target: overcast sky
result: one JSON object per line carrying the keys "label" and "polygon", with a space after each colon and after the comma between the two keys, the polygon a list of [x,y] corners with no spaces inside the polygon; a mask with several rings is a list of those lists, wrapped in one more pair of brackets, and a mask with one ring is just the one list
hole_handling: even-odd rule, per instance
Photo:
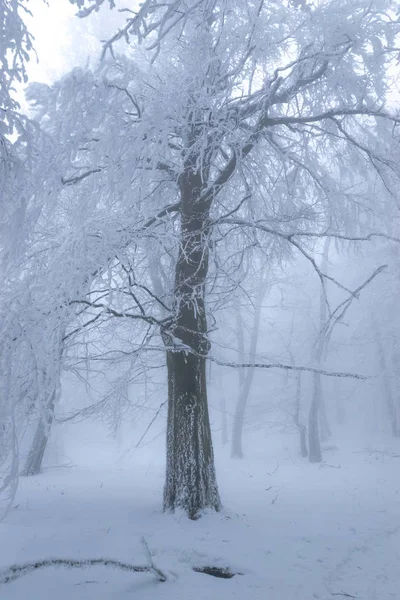
{"label": "overcast sky", "polygon": [[[111,11],[106,7],[98,13],[94,13],[87,19],[80,19],[75,16],[77,11],[76,6],[71,5],[69,0],[53,0],[47,5],[41,0],[31,0],[30,7],[33,16],[29,20],[27,24],[35,39],[34,45],[38,56],[39,62],[33,57],[28,67],[29,80],[50,83],[64,74],[75,66],[85,66],[91,56],[90,62],[94,62],[100,55],[102,46],[100,40],[109,38],[118,28],[119,23],[124,22],[126,16],[119,14],[117,10]],[[118,6],[122,7],[126,4],[132,7],[132,0],[126,0],[126,2],[119,2]]]}
{"label": "overcast sky", "polygon": [[28,66],[28,73],[30,81],[39,81],[48,83],[57,78],[71,67],[71,58],[75,58],[73,48],[73,39],[71,35],[72,24],[76,10],[70,3],[64,0],[51,1],[48,6],[41,0],[31,0],[33,18],[29,18],[27,24],[35,39],[34,44],[40,63],[33,57]]}

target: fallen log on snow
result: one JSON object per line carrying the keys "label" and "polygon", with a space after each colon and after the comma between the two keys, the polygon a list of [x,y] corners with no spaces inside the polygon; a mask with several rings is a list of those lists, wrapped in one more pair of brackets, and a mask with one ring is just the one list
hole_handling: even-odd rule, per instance
{"label": "fallen log on snow", "polygon": [[94,566],[100,566],[111,567],[130,572],[141,573],[147,572],[155,575],[159,581],[164,582],[167,580],[166,575],[154,565],[152,558],[144,537],[142,541],[149,559],[149,565],[135,565],[108,558],[82,559],[79,560],[70,558],[52,558],[19,564],[15,564],[5,569],[0,571],[0,584],[6,584],[40,569],[53,566],[57,567],[76,568],[86,568]]}

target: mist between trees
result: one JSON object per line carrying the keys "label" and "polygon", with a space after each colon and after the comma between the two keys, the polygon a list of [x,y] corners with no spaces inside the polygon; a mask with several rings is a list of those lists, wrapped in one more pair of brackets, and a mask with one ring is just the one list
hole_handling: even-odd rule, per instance
{"label": "mist between trees", "polygon": [[[166,431],[166,472],[163,510],[183,509],[193,520],[205,509],[220,510],[210,419],[212,410],[213,437],[231,445],[232,457],[241,458],[246,450],[246,434],[252,427],[295,432],[302,457],[316,463],[323,459],[321,447],[338,427],[379,427],[397,438],[400,434],[396,295],[399,291],[399,184],[398,111],[399,3],[382,0],[278,0],[146,0],[136,7],[110,0],[72,0],[85,27],[97,29],[112,16],[117,24],[90,67],[77,67],[49,85],[27,81],[26,63],[35,46],[28,25],[29,0],[6,0],[0,14],[5,41],[0,48],[1,188],[0,241],[2,284],[0,291],[0,495],[4,512],[11,506],[20,475],[39,474],[51,431],[61,422],[101,416],[118,436],[124,422],[140,416],[144,431],[138,444],[149,440],[153,430]],[[73,400],[64,390],[79,383],[95,389],[93,402]],[[14,87],[25,81],[29,112],[22,113]],[[362,420],[355,407],[363,405]]]}

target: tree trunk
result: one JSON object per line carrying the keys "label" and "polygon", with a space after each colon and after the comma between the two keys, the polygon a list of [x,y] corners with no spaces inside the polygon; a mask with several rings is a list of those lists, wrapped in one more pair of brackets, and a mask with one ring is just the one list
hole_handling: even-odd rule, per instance
{"label": "tree trunk", "polygon": [[44,400],[42,409],[37,423],[35,432],[31,446],[24,467],[21,472],[21,476],[31,476],[38,475],[41,470],[44,457],[53,424],[55,407],[60,383],[62,359],[64,351],[64,344],[63,340],[65,335],[65,329],[63,329],[60,338],[57,357],[58,361],[58,371],[57,380],[54,384],[54,388],[48,399]]}
{"label": "tree trunk", "polygon": [[[254,375],[254,367],[249,367],[244,378],[237,403],[235,411],[232,435],[232,443],[231,454],[232,458],[243,458],[243,452],[242,443],[244,420],[246,407]],[[253,338],[255,345],[257,344],[258,330],[256,334],[254,329],[253,332]],[[255,352],[251,354],[250,360],[253,361]]]}
{"label": "tree trunk", "polygon": [[[231,449],[231,454],[232,458],[243,458],[242,443],[242,436],[244,420],[245,408],[250,387],[247,385],[247,392],[244,388],[247,377],[242,368],[238,368],[239,392],[239,397],[236,405],[233,423]],[[245,362],[245,351],[243,325],[241,313],[239,305],[236,306],[236,328],[239,358],[240,362]]]}
{"label": "tree trunk", "polygon": [[336,412],[336,419],[338,424],[343,425],[346,417],[344,405],[342,397],[342,392],[340,387],[337,381],[333,382],[335,400]]}
{"label": "tree trunk", "polygon": [[50,435],[53,421],[53,416],[55,401],[55,392],[53,392],[47,410],[47,422],[41,415],[37,424],[33,440],[23,469],[20,474],[23,476],[32,476],[37,475],[40,473],[45,452]]}
{"label": "tree trunk", "polygon": [[301,371],[298,371],[297,377],[296,396],[295,410],[294,419],[297,429],[298,428],[300,436],[300,451],[302,457],[307,457],[308,453],[306,439],[307,427],[300,421],[301,399]]}
{"label": "tree trunk", "polygon": [[381,378],[383,386],[383,393],[385,400],[391,428],[392,435],[395,437],[400,437],[400,422],[398,422],[396,405],[391,385],[387,375],[387,364],[385,352],[378,326],[374,320],[373,326],[374,325],[375,334],[377,339],[377,345],[380,369],[381,373]]}
{"label": "tree trunk", "polygon": [[24,467],[20,474],[23,476],[33,476],[40,473],[43,460],[49,436],[51,423],[45,425],[42,418],[37,424],[35,433],[29,453]]}
{"label": "tree trunk", "polygon": [[314,382],[313,391],[313,395],[309,415],[309,460],[311,463],[322,462],[322,457],[319,433],[319,426],[318,419],[321,395],[321,375],[318,373],[314,373],[313,384]]}
{"label": "tree trunk", "polygon": [[220,501],[216,481],[215,469],[207,400],[205,359],[183,352],[168,352],[169,403],[167,433],[167,472],[164,493],[164,509],[183,508],[191,519],[196,519],[203,508],[220,509]]}
{"label": "tree trunk", "polygon": [[[243,458],[242,440],[245,411],[255,371],[254,367],[249,367],[244,375],[239,368],[239,373],[240,391],[235,412],[232,439],[232,445],[231,454],[233,458]],[[259,334],[262,308],[262,302],[268,288],[268,283],[263,271],[263,276],[261,280],[257,295],[257,302],[254,316],[250,342],[249,357],[250,362],[254,362],[256,354]],[[241,361],[245,362],[244,347],[243,324],[241,318],[240,311],[238,308],[237,319],[238,342]]]}
{"label": "tree trunk", "polygon": [[[319,425],[321,405],[323,404],[321,374],[319,373],[314,373],[313,378],[313,393],[309,415],[309,461],[313,463],[322,461]],[[323,287],[321,286],[320,296],[319,317],[319,335],[316,342],[315,349],[315,363],[320,366],[326,354],[327,348],[327,344],[326,333],[324,329],[327,319],[327,311],[326,300]],[[330,238],[326,238],[324,244],[321,270],[325,272],[329,252]]]}
{"label": "tree trunk", "polygon": [[321,441],[323,442],[327,441],[332,435],[331,429],[329,423],[326,407],[325,399],[322,390],[322,383],[321,385],[320,405],[319,416],[320,433]]}
{"label": "tree trunk", "polygon": [[227,419],[226,404],[226,400],[224,392],[220,390],[220,400],[221,422],[221,441],[224,446],[228,443],[228,428]]}
{"label": "tree trunk", "polygon": [[244,419],[245,410],[249,393],[250,386],[246,384],[246,386],[241,392],[237,404],[234,417],[234,421],[232,435],[232,443],[231,454],[233,458],[243,458],[242,438]]}
{"label": "tree trunk", "polygon": [[301,425],[300,428],[300,448],[301,456],[303,457],[307,457],[308,455],[307,445],[306,440],[306,436],[307,430],[305,425]]}
{"label": "tree trunk", "polygon": [[167,350],[168,393],[167,455],[164,495],[164,510],[183,509],[191,519],[197,518],[202,509],[211,508],[219,511],[221,505],[217,486],[207,398],[206,375],[206,358],[210,348],[207,332],[207,324],[205,306],[205,282],[208,270],[209,225],[209,205],[200,200],[203,178],[197,170],[195,156],[185,166],[179,181],[181,196],[181,237],[178,260],[176,264],[174,292],[174,319],[162,333]]}

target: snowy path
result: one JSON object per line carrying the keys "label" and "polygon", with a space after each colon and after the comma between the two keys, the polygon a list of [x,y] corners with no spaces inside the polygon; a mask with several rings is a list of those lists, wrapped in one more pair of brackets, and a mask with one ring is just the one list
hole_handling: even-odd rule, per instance
{"label": "snowy path", "polygon": [[[139,598],[144,600],[187,599],[197,600],[234,598],[241,600],[328,600],[352,597],[362,600],[392,600],[400,597],[400,458],[377,459],[366,454],[355,454],[345,456],[337,454],[326,459],[330,466],[322,467],[285,459],[274,473],[276,462],[258,463],[227,461],[219,465],[220,488],[227,510],[221,515],[207,515],[195,523],[180,515],[162,515],[159,510],[163,475],[162,466],[146,467],[135,465],[130,469],[105,472],[62,469],[23,481],[14,509],[0,528],[0,565],[48,557],[110,557],[138,564],[146,564],[146,558],[139,539],[144,535],[154,555],[154,563],[168,574],[168,583],[158,583],[150,574],[129,574],[99,567],[74,571],[50,568],[33,574],[0,588],[0,598],[6,600],[95,600]],[[229,581],[192,572],[192,566],[227,566],[242,573]]]}

